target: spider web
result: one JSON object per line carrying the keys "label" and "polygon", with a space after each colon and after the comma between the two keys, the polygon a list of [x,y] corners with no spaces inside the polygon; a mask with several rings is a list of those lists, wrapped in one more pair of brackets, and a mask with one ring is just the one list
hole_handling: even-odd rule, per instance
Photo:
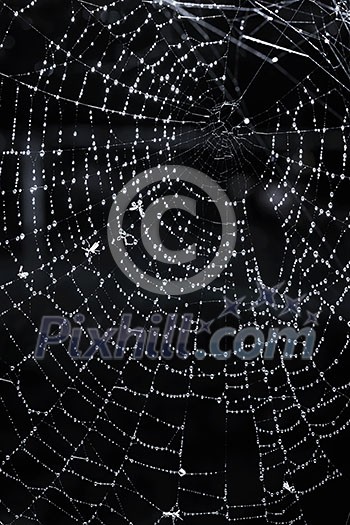
{"label": "spider web", "polygon": [[[149,524],[242,522],[284,524],[318,523],[326,504],[347,481],[341,445],[348,424],[349,266],[348,146],[349,138],[349,7],[347,2],[282,1],[239,1],[231,3],[163,1],[53,2],[15,0],[1,5],[0,38],[1,184],[3,231],[1,238],[1,403],[1,524]],[[186,165],[204,172],[224,187],[233,204],[237,219],[237,241],[233,257],[222,275],[201,292],[181,297],[155,296],[134,285],[117,269],[108,248],[106,227],[113,198],[129,180],[149,168],[167,165]],[[192,313],[187,359],[133,359],[131,350],[122,361],[107,361],[97,353],[86,362],[70,358],[67,343],[49,349],[43,361],[33,358],[42,315],[60,315],[72,321],[79,312],[85,315],[81,348],[89,346],[88,325],[102,332],[117,324],[123,314],[132,313],[132,325],[151,330],[153,313],[182,315]],[[238,330],[250,324],[263,329],[288,326],[299,328],[311,321],[317,332],[317,344],[311,361],[284,360],[280,346],[274,361],[253,361],[198,359],[197,351],[208,349],[208,333],[200,332],[200,321],[213,321],[212,330],[233,323]],[[220,234],[216,216],[206,212],[204,189],[179,182],[174,191],[190,194],[205,206],[191,230],[187,216],[166,215],[161,233],[171,247],[197,242],[203,260],[209,260]],[[141,245],[134,246],[134,260],[156,274],[165,270],[159,264],[151,266]],[[136,207],[129,217],[128,233],[137,239],[141,209]],[[226,299],[240,301],[239,315],[222,315]],[[338,523],[347,521],[346,502],[337,496]],[[173,187],[167,183],[155,188],[158,196],[166,196]],[[141,195],[145,208],[154,200],[154,193]],[[297,309],[288,308],[289,298],[296,298]],[[273,289],[273,303],[265,294]]]}

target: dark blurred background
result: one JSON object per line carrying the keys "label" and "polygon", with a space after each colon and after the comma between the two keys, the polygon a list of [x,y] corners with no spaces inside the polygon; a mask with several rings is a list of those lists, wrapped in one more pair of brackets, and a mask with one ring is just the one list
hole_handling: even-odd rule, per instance
{"label": "dark blurred background", "polygon": [[[349,205],[348,159],[349,31],[343,3],[285,2],[194,3],[184,2],[90,2],[57,0],[13,1],[0,5],[0,184],[3,224],[0,247],[1,281],[1,428],[0,434],[1,472],[0,523],[7,524],[170,524],[180,520],[162,513],[175,509],[185,525],[213,525],[233,522],[319,524],[327,514],[333,524],[347,524],[349,478],[348,445],[348,316]],[[106,225],[113,196],[136,174],[159,164],[178,164],[198,169],[220,183],[233,202],[238,222],[237,255],[218,279],[205,291],[181,297],[160,297],[140,291],[118,270],[108,248]],[[42,316],[85,314],[85,325],[107,330],[124,313],[133,312],[133,326],[151,327],[150,313],[192,312],[195,319],[214,320],[214,328],[223,326],[224,296],[257,301],[257,281],[271,287],[283,282],[283,292],[292,297],[308,296],[299,323],[305,322],[306,309],[318,313],[317,352],[313,363],[296,360],[283,366],[278,358],[269,363],[218,362],[189,360],[105,362],[96,355],[89,363],[70,360],[65,343],[52,349],[42,362],[32,358]],[[241,314],[241,326],[254,322],[266,327],[282,323],[275,308],[261,306]],[[189,217],[166,215],[162,234],[169,247],[178,247],[179,232]],[[202,210],[202,224],[213,228],[215,239],[221,231],[206,208]],[[205,249],[210,239],[198,239],[197,223],[184,239],[185,244],[200,240]],[[89,259],[83,249],[99,242],[99,253]],[[208,334],[200,334],[198,344],[208,348]],[[195,326],[189,338],[189,350],[195,349]],[[145,252],[135,251],[135,260],[141,263]],[[273,43],[270,47],[245,37]],[[89,342],[85,331],[82,346]],[[21,266],[27,277],[19,277]]]}

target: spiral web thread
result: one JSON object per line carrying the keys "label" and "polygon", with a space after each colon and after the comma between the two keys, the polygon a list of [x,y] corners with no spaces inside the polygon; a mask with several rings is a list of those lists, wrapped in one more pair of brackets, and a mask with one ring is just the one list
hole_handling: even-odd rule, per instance
{"label": "spiral web thread", "polygon": [[[170,1],[67,2],[58,9],[57,28],[40,1],[3,3],[0,9],[1,185],[3,227],[1,246],[4,269],[1,287],[2,373],[1,381],[3,430],[1,476],[7,489],[1,496],[0,519],[2,523],[178,523],[254,522],[308,524],[303,505],[308,495],[343,475],[322,444],[341,434],[347,428],[349,399],[345,372],[349,342],[348,251],[349,241],[348,180],[349,8],[346,2],[237,2],[230,4]],[[163,165],[190,165],[213,177],[228,191],[237,215],[237,245],[231,262],[218,279],[194,298],[159,298],[146,293],[119,274],[107,248],[106,223],[113,198],[127,181],[147,168]],[[133,312],[135,322],[149,328],[153,313],[194,311],[192,353],[184,363],[132,359],[131,353],[119,364],[104,360],[97,354],[88,361],[72,361],[65,344],[51,350],[43,361],[35,361],[33,353],[42,315],[56,314],[70,319],[83,312],[89,323],[102,331],[115,324],[124,312]],[[271,326],[303,326],[308,312],[316,312],[317,343],[312,361],[257,360],[249,363],[227,362],[217,367],[195,359],[193,352],[204,343],[197,333],[201,320],[218,319],[226,297],[233,301],[242,297],[239,328],[248,322],[262,329]],[[233,427],[245,421],[253,433],[257,488],[250,495],[237,497],[232,479],[235,474],[230,455]],[[203,451],[203,461],[193,469],[186,448],[196,449],[188,430],[195,415],[192,402],[206,407],[218,425],[218,442]],[[251,215],[250,196],[260,203],[279,231],[270,273],[267,252],[255,246],[259,231]],[[258,302],[258,292],[274,285],[276,304]],[[298,311],[282,313],[290,296],[299,298]],[[204,229],[196,228],[196,242],[206,250],[208,240]],[[203,200],[203,188],[196,190],[182,187]],[[139,259],[148,258],[137,244],[134,251]],[[212,452],[217,460],[212,469],[208,457]],[[174,223],[163,226],[171,237]],[[133,217],[140,220],[137,205]]]}

